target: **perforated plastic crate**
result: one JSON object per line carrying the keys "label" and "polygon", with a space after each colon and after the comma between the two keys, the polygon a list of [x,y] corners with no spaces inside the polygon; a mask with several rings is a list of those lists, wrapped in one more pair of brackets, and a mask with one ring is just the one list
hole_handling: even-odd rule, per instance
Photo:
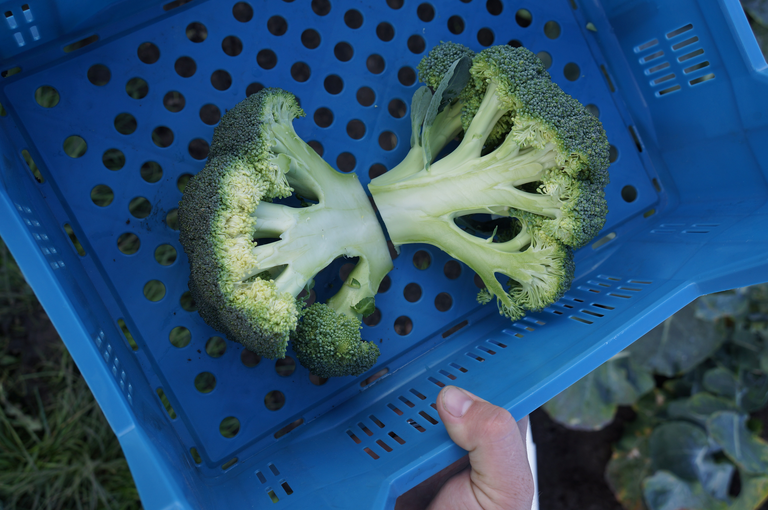
{"label": "perforated plastic crate", "polygon": [[[184,2],[15,0],[0,3],[0,104],[0,230],[80,368],[122,444],[146,508],[361,508],[392,508],[396,497],[464,454],[448,438],[431,404],[442,385],[455,383],[508,408],[516,417],[531,412],[700,294],[768,280],[768,71],[737,0],[555,0],[544,2],[370,0],[258,1],[217,0]],[[188,265],[178,239],[175,212],[186,177],[202,169],[214,126],[223,112],[263,85],[293,90],[309,115],[294,125],[336,167],[357,172],[363,184],[406,154],[409,136],[408,105],[416,86],[414,69],[425,50],[447,39],[479,49],[488,44],[521,44],[540,55],[556,82],[600,116],[613,147],[608,222],[595,243],[577,252],[577,279],[568,294],[554,306],[511,324],[491,306],[478,307],[473,272],[430,246],[403,246],[385,291],[377,297],[378,323],[365,326],[364,337],[378,342],[383,355],[368,374],[314,384],[305,368],[263,359],[254,365],[237,343],[223,343],[190,307],[187,293]],[[325,286],[338,282],[339,260],[317,285],[320,300]],[[368,385],[368,377],[382,370],[387,374]]]}

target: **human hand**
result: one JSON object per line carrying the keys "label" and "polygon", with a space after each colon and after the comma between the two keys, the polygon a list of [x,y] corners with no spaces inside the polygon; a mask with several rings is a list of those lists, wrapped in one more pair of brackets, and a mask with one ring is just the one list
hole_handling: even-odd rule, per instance
{"label": "human hand", "polygon": [[451,439],[459,446],[468,451],[468,455],[443,470],[399,498],[395,510],[502,510],[530,510],[533,500],[534,486],[532,474],[528,462],[525,441],[528,424],[527,416],[516,423],[509,412],[455,386],[445,386],[437,396],[437,410]]}

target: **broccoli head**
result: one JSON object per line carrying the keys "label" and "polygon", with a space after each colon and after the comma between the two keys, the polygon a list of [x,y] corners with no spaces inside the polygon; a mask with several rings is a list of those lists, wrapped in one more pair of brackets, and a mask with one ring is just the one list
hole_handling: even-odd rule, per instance
{"label": "broccoli head", "polygon": [[[179,205],[180,240],[188,256],[191,269],[189,286],[201,316],[210,325],[257,354],[270,358],[284,358],[291,334],[306,344],[312,339],[302,339],[294,333],[303,314],[308,314],[314,325],[322,321],[327,331],[339,331],[338,335],[325,335],[324,342],[350,342],[350,336],[344,328],[350,321],[358,321],[373,309],[373,298],[380,282],[392,266],[386,241],[369,200],[355,174],[343,174],[333,169],[294,132],[292,121],[304,114],[293,95],[283,90],[268,88],[248,97],[226,113],[215,130],[207,164],[188,184]],[[326,304],[316,303],[305,310],[303,299],[297,297],[312,284],[314,277],[337,257],[358,257],[358,262],[339,292]],[[301,198],[301,207],[277,202],[293,195]],[[366,354],[365,362],[373,363],[371,356]],[[357,341],[361,342],[358,328]]]}
{"label": "broccoli head", "polygon": [[[529,310],[540,310],[560,298],[573,280],[573,249],[586,245],[602,228],[607,212],[604,189],[608,181],[608,141],[600,122],[577,101],[554,84],[538,58],[527,49],[496,45],[471,57],[471,65],[464,72],[458,63],[471,55],[449,42],[433,49],[420,63],[420,76],[434,92],[430,103],[443,109],[432,117],[412,108],[412,115],[424,117],[410,120],[417,131],[411,137],[431,144],[430,160],[422,164],[415,158],[407,159],[368,185],[394,244],[419,243],[432,244],[473,268],[487,285],[478,298],[483,303],[495,297],[501,313],[515,320]],[[481,236],[464,218],[478,215],[507,218],[512,222],[505,235]],[[432,157],[447,145],[433,135],[442,131],[455,131],[455,109],[460,107],[460,144],[437,162]],[[440,96],[446,82],[467,84],[447,102]],[[499,282],[497,274],[507,277],[506,286]],[[461,71],[469,75],[463,80],[455,75]],[[416,95],[429,94],[424,86]]]}

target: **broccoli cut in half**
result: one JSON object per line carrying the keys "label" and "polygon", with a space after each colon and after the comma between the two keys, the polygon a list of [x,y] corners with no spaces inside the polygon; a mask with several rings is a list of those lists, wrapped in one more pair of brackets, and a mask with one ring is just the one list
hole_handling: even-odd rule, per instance
{"label": "broccoli cut in half", "polygon": [[[600,122],[554,83],[538,58],[526,49],[500,45],[488,48],[475,55],[453,43],[444,43],[431,50],[419,66],[420,78],[428,84],[415,92],[414,105],[427,103],[421,97],[429,97],[429,107],[412,108],[412,149],[400,165],[369,183],[369,188],[394,245],[425,243],[434,245],[474,269],[486,285],[477,298],[482,304],[496,299],[500,313],[515,321],[529,311],[539,311],[559,299],[570,286],[574,276],[573,250],[586,245],[603,227],[607,211],[604,189],[608,181],[608,140]],[[509,219],[506,227],[483,237],[468,227],[477,215]],[[457,147],[439,160],[434,158],[456,136],[462,137]],[[416,152],[424,157],[426,145],[432,146],[424,161],[410,154]],[[455,83],[466,84],[457,92]],[[507,280],[503,285],[497,275]]]}
{"label": "broccoli cut in half", "polygon": [[[319,364],[336,375],[358,375],[372,366],[379,352],[375,345],[363,348],[352,343],[368,344],[360,339],[360,318],[374,311],[373,300],[382,278],[393,268],[388,246],[369,199],[355,174],[343,174],[333,169],[295,133],[292,121],[305,115],[292,93],[269,87],[245,99],[226,113],[215,130],[206,166],[188,183],[179,206],[180,240],[192,266],[189,286],[201,316],[208,324],[256,354],[272,359],[285,357],[288,341],[293,335],[300,358],[310,363],[314,352],[322,358]],[[311,287],[314,277],[338,257],[358,257],[358,262],[338,292],[326,304],[316,303],[305,309],[301,292]],[[323,352],[313,346],[320,341],[324,350],[339,342],[346,353],[359,353],[357,360],[348,354],[335,367]],[[274,201],[297,195],[303,204],[298,208]],[[304,313],[308,325],[296,331]],[[323,330],[322,337],[302,337]],[[356,326],[356,336],[350,332]]]}

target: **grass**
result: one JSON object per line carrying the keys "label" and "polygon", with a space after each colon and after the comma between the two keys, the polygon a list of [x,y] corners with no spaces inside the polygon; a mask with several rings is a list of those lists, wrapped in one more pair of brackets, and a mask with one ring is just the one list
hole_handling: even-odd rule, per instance
{"label": "grass", "polygon": [[0,240],[0,510],[93,510],[100,509],[129,510],[141,508],[139,497],[120,446],[90,391],[4,244]]}

